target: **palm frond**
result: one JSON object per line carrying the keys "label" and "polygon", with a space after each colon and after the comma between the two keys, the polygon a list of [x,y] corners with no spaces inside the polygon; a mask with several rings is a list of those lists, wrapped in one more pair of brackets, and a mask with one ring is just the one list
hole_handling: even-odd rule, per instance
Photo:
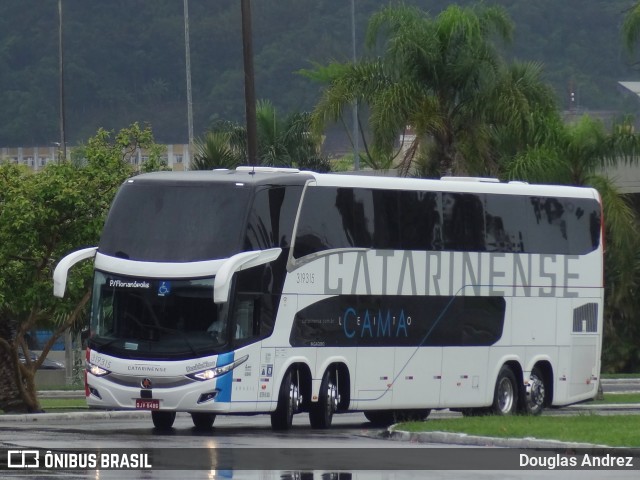
{"label": "palm frond", "polygon": [[227,132],[209,132],[202,138],[195,141],[195,154],[190,166],[191,170],[208,170],[220,168],[225,168],[232,169],[242,163],[242,157],[232,147],[230,142],[231,138],[231,133]]}
{"label": "palm frond", "polygon": [[630,52],[634,52],[637,44],[640,39],[640,3],[636,3],[636,5],[629,10],[624,20],[621,31],[624,43],[626,47]]}

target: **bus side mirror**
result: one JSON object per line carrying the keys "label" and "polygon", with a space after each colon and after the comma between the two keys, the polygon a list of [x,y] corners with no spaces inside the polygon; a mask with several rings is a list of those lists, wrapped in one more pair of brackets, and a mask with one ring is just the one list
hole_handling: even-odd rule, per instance
{"label": "bus side mirror", "polygon": [[53,277],[54,283],[54,296],[61,298],[64,296],[67,281],[68,271],[72,266],[81,261],[89,258],[93,258],[96,254],[98,247],[91,247],[85,249],[79,250],[71,253],[64,257],[57,265],[54,271]]}
{"label": "bus side mirror", "polygon": [[276,260],[282,252],[281,248],[266,249],[268,250],[242,252],[226,259],[216,274],[214,282],[214,303],[218,304],[228,302],[232,277],[238,271],[257,266]]}

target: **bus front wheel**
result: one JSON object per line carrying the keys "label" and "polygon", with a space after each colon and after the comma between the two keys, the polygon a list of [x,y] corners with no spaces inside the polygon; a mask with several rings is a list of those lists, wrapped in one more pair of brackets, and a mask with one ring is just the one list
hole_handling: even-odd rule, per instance
{"label": "bus front wheel", "polygon": [[285,375],[281,384],[279,392],[276,410],[271,413],[271,425],[274,430],[287,430],[291,428],[294,414],[298,411],[302,400],[300,396],[299,387],[297,381],[297,377],[293,375],[293,372],[290,368]]}
{"label": "bus front wheel", "polygon": [[162,411],[152,411],[151,414],[153,423],[156,428],[160,430],[167,430],[172,428],[174,422],[176,417],[176,412]]}
{"label": "bus front wheel", "polygon": [[211,429],[214,423],[216,416],[215,414],[202,412],[193,412],[191,414],[193,423],[196,429],[200,429],[205,430]]}
{"label": "bus front wheel", "polygon": [[331,371],[327,370],[324,375],[321,384],[317,403],[312,403],[309,412],[310,423],[313,429],[326,429],[330,427],[334,413],[337,411],[339,400],[338,388],[333,379]]}
{"label": "bus front wheel", "polygon": [[518,387],[515,375],[509,366],[503,365],[498,375],[495,387],[493,403],[491,409],[494,414],[499,415],[511,415],[515,413],[517,405],[518,395]]}

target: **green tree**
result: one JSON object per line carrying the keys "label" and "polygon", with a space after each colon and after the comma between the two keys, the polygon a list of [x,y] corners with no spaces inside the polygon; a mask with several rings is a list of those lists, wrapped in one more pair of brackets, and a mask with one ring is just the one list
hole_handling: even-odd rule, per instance
{"label": "green tree", "polygon": [[401,5],[385,7],[371,18],[367,33],[367,45],[371,50],[382,42],[384,50],[381,56],[351,64],[334,63],[303,73],[329,84],[314,111],[314,124],[319,128],[340,119],[345,108],[356,102],[369,108],[369,123],[373,136],[373,146],[364,148],[371,164],[379,164],[380,156],[393,157],[394,144],[408,125],[415,131],[415,139],[398,166],[407,173],[417,151],[423,152],[424,170],[444,175],[467,173],[486,174],[494,170],[492,150],[492,130],[505,124],[526,126],[531,120],[533,111],[554,111],[555,103],[551,90],[540,81],[540,67],[535,64],[520,63],[511,65],[506,64],[493,40],[509,41],[514,28],[505,10],[499,7],[469,7],[451,6],[434,18],[414,7]]}
{"label": "green tree", "polygon": [[[115,134],[101,129],[83,148],[84,160],[80,166],[70,162],[49,165],[36,174],[23,167],[9,164],[0,164],[0,267],[2,274],[0,281],[0,409],[9,412],[35,412],[40,411],[34,380],[35,373],[57,338],[83,316],[90,294],[91,264],[82,264],[74,268],[69,280],[66,299],[54,299],[52,292],[52,274],[56,264],[65,254],[82,247],[97,244],[104,220],[114,194],[122,182],[134,172],[127,158],[138,148],[145,148],[152,152],[149,160],[156,162],[161,151],[156,147],[149,128],[142,129],[135,124]],[[26,333],[36,326],[43,326],[54,329],[53,337],[43,346],[43,352],[36,362],[32,362],[28,346],[24,339]],[[25,364],[19,361],[20,350],[25,354]]]}
{"label": "green tree", "polygon": [[630,52],[634,52],[640,38],[640,2],[638,2],[627,11],[622,26],[622,32],[623,43]]}
{"label": "green tree", "polygon": [[[311,133],[311,118],[309,113],[294,113],[285,117],[280,116],[271,102],[263,100],[258,102],[256,110],[258,145],[258,164],[267,166],[296,167],[324,172],[330,169],[328,161],[320,152],[320,137]],[[246,144],[246,128],[234,122],[218,122],[210,132],[196,142],[196,150],[192,169],[197,170],[217,168],[233,168],[243,163],[247,159]]]}
{"label": "green tree", "polygon": [[637,343],[640,339],[640,325],[636,317],[638,302],[635,294],[640,272],[638,225],[634,209],[604,172],[604,168],[631,162],[636,163],[640,152],[640,138],[634,134],[631,119],[626,119],[608,131],[602,122],[584,115],[576,124],[555,123],[556,134],[548,136],[537,145],[517,153],[511,162],[505,165],[504,175],[511,179],[542,183],[550,183],[594,187],[601,195],[606,230],[607,246],[605,254],[605,277],[606,295],[605,332],[606,336],[604,360],[607,367],[615,370],[640,367],[640,356],[637,352]]}
{"label": "green tree", "polygon": [[193,170],[209,170],[223,168],[232,169],[242,164],[246,156],[246,131],[237,124],[227,123],[218,125],[215,130],[207,132],[204,137],[196,140],[195,147],[195,153],[190,168]]}

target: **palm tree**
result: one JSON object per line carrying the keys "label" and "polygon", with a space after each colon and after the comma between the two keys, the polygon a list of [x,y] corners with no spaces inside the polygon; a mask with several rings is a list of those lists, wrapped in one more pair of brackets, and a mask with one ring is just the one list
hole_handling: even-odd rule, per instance
{"label": "palm tree", "polygon": [[450,6],[434,19],[415,7],[401,5],[383,8],[371,18],[367,33],[367,46],[371,49],[383,41],[385,49],[381,56],[354,64],[334,63],[305,73],[311,77],[329,84],[313,113],[315,128],[322,128],[329,122],[339,120],[344,109],[356,101],[369,107],[369,124],[374,137],[372,146],[365,145],[365,152],[371,157],[382,152],[391,158],[395,141],[409,124],[417,136],[399,165],[407,173],[416,152],[422,151],[431,167],[442,175],[465,173],[487,173],[494,169],[492,151],[492,129],[506,122],[517,125],[526,125],[533,111],[555,109],[552,91],[539,81],[540,68],[533,64],[506,65],[492,41],[493,37],[506,42],[510,39],[513,25],[502,7],[468,7]]}
{"label": "palm tree", "polygon": [[223,168],[232,169],[241,164],[245,157],[245,150],[239,146],[234,144],[232,140],[232,133],[228,130],[206,132],[205,137],[195,140],[195,152],[193,160],[190,167],[193,170],[209,170]]}
{"label": "palm tree", "polygon": [[[258,144],[258,163],[261,165],[304,168],[319,171],[328,171],[330,167],[327,159],[320,153],[320,137],[310,132],[310,113],[294,113],[286,117],[279,116],[276,109],[271,102],[263,100],[258,102],[256,109]],[[191,168],[197,170],[217,168],[235,168],[247,159],[246,142],[246,128],[237,123],[225,121],[219,123],[201,139],[196,142],[196,154]]]}
{"label": "palm tree", "polygon": [[622,27],[622,35],[624,44],[630,52],[634,52],[636,46],[640,38],[640,1],[627,11]]}

